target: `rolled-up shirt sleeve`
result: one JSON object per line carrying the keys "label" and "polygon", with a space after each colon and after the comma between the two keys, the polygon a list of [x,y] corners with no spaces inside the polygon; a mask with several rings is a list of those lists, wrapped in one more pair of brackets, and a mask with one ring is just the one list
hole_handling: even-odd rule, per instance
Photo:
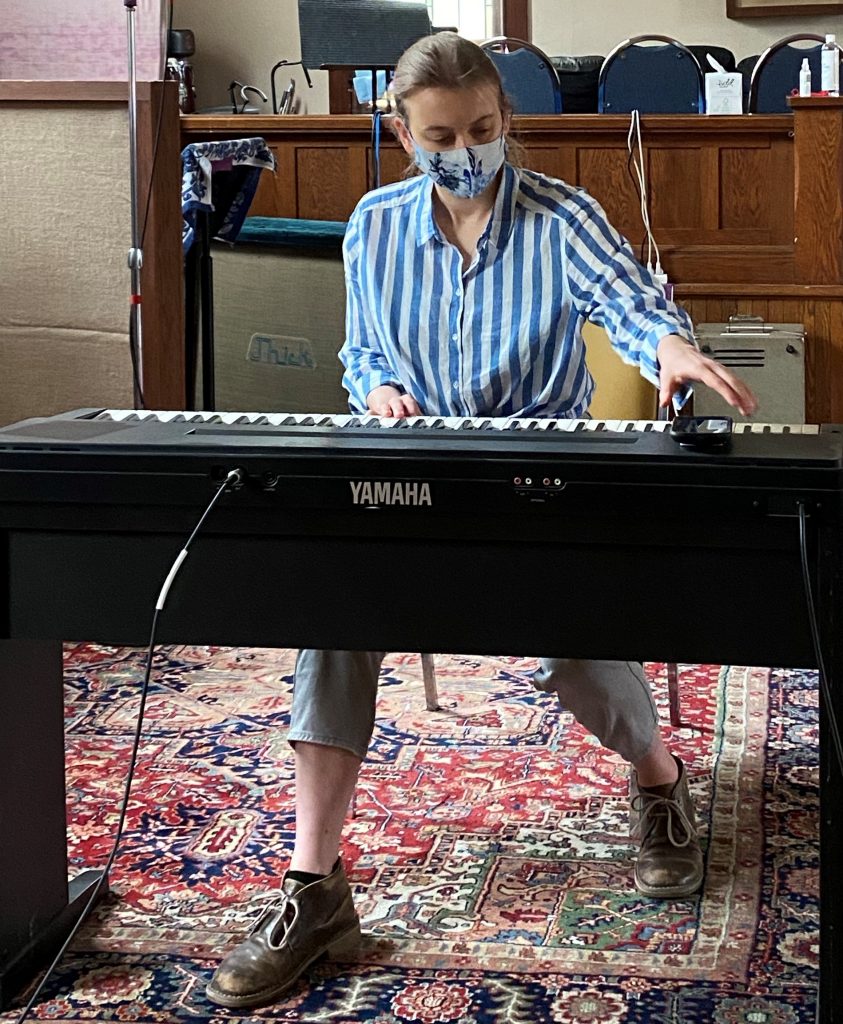
{"label": "rolled-up shirt sleeve", "polygon": [[[667,335],[678,335],[695,346],[692,323],[686,312],[666,296],[664,289],[651,272],[637,261],[630,245],[608,222],[600,205],[590,196],[577,196],[579,214],[566,246],[571,291],[574,304],[587,319],[605,329],[613,347],[625,362],[637,365],[641,374],[655,386],[659,387],[658,343]],[[692,390],[686,385],[678,393],[675,400],[677,407],[681,406]]]}
{"label": "rolled-up shirt sleeve", "polygon": [[350,219],[343,244],[343,253],[346,288],[346,331],[344,343],[338,355],[345,369],[342,382],[349,394],[349,406],[353,412],[367,412],[367,397],[375,388],[388,384],[404,391],[380,346],[370,307],[363,292],[361,284],[360,261],[365,257],[359,215],[355,212]]}

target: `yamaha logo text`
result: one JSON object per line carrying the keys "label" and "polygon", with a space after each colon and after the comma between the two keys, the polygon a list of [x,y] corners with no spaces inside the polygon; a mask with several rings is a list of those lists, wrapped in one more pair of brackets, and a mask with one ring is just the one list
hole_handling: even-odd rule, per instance
{"label": "yamaha logo text", "polygon": [[388,505],[393,506],[432,506],[430,486],[429,482],[369,481],[350,481],[353,504],[368,506]]}

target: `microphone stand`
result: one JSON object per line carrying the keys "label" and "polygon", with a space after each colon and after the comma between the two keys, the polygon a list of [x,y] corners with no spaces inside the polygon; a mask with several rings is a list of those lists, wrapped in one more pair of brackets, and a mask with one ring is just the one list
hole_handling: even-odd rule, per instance
{"label": "microphone stand", "polygon": [[143,349],[141,305],[142,301],[141,269],[143,263],[142,242],[139,223],[137,101],[137,80],[135,19],[137,0],[123,0],[127,15],[128,69],[129,100],[128,107],[130,150],[131,247],[128,253],[128,265],[131,275],[129,339],[132,362],[135,408],[144,408],[143,377]]}

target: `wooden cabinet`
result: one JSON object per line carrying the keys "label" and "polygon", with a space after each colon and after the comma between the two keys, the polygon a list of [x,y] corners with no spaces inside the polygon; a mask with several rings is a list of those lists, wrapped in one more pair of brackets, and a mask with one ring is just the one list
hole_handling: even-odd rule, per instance
{"label": "wooden cabinet", "polygon": [[[652,226],[662,253],[662,263],[675,281],[786,282],[794,279],[793,187],[794,175],[793,116],[771,117],[652,117],[642,119]],[[259,215],[345,221],[361,196],[376,185],[370,118],[352,115],[345,117],[223,118],[183,117],[183,141],[233,137],[247,132],[265,137],[278,162],[277,175],[264,177],[250,212]],[[626,142],[628,118],[604,115],[568,115],[561,117],[520,117],[515,120],[515,138],[523,145],[525,166],[584,187],[604,205],[610,221],[638,247],[643,240],[640,205]],[[380,151],[380,183],[395,181],[406,172],[409,160],[387,127],[383,130]]]}

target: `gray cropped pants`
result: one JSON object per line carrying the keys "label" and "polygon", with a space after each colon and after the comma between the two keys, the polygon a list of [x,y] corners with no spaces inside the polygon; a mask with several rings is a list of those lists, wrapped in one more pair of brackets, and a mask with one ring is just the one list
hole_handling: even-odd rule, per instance
{"label": "gray cropped pants", "polygon": [[[302,649],[298,654],[289,735],[289,742],[307,742],[346,749],[363,760],[367,753],[374,726],[379,671],[386,652]],[[557,694],[561,706],[568,711],[605,746],[617,752],[630,763],[636,763],[650,748],[657,730],[657,714],[650,688],[640,664],[634,662],[563,659],[543,659],[532,680],[536,689]]]}

